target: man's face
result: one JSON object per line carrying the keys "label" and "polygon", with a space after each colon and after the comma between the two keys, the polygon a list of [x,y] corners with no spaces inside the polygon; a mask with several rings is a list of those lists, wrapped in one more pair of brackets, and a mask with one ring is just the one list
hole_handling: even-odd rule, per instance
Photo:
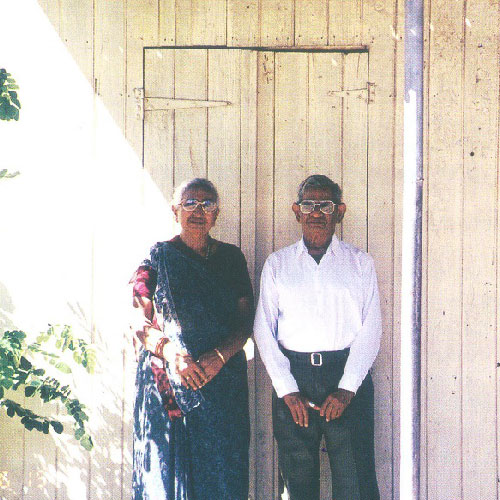
{"label": "man's face", "polygon": [[[343,203],[336,205],[333,214],[323,214],[317,206],[314,211],[309,214],[303,214],[300,210],[300,206],[295,202],[292,207],[297,220],[301,225],[305,243],[308,247],[319,248],[328,245],[335,231],[336,224],[342,220],[346,207]],[[303,200],[309,200],[317,202],[328,200],[332,200],[332,195],[329,188],[321,187],[308,187],[304,193]]]}

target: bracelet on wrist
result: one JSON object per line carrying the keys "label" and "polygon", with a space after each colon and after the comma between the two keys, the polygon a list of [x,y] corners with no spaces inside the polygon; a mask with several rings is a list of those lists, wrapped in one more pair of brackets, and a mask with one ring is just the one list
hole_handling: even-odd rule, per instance
{"label": "bracelet on wrist", "polygon": [[216,348],[214,348],[214,351],[221,360],[223,364],[223,366],[226,362],[224,357],[220,351]]}
{"label": "bracelet on wrist", "polygon": [[154,354],[156,356],[163,359],[163,351],[165,344],[169,342],[169,340],[167,337],[163,337],[158,340],[158,341],[155,347]]}

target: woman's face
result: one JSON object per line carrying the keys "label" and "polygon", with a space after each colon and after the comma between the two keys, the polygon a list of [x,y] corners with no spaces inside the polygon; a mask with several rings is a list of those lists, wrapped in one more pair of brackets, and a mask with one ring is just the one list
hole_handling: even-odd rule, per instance
{"label": "woman's face", "polygon": [[196,188],[187,190],[182,197],[181,205],[174,206],[172,208],[175,214],[176,222],[180,223],[183,232],[202,237],[207,235],[212,227],[214,226],[219,212],[218,208],[212,212],[205,212],[201,205],[198,205],[194,211],[186,211],[182,206],[182,204],[188,200],[197,200],[198,202],[211,201],[215,202],[216,198],[213,194],[203,189]]}

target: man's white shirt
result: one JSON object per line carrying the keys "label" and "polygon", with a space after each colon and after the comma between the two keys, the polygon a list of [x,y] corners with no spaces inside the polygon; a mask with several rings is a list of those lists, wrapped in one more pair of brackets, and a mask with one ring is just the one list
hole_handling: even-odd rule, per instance
{"label": "man's white shirt", "polygon": [[297,384],[291,373],[288,359],[281,351],[278,344],[289,350],[301,352],[315,352],[340,350],[350,347],[350,352],[339,387],[354,392],[358,389],[372,365],[379,350],[382,327],[378,289],[373,259],[366,253],[342,241],[333,235],[331,243],[318,265],[309,254],[303,240],[275,252],[267,258],[262,272],[259,298],[254,327],[255,340],[278,397],[298,391]]}

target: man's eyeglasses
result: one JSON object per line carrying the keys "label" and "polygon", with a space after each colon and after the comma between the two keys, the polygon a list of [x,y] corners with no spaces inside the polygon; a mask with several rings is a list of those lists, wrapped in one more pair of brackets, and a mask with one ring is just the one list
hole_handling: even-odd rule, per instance
{"label": "man's eyeglasses", "polygon": [[180,203],[184,211],[192,212],[196,210],[200,205],[205,213],[210,213],[215,211],[218,207],[216,202],[212,200],[206,200],[201,202],[196,199],[188,199]]}
{"label": "man's eyeglasses", "polygon": [[320,211],[324,214],[328,215],[333,213],[335,209],[336,204],[329,200],[321,201],[308,200],[304,200],[299,203],[300,211],[304,214],[309,214],[315,211],[316,207],[318,207]]}

